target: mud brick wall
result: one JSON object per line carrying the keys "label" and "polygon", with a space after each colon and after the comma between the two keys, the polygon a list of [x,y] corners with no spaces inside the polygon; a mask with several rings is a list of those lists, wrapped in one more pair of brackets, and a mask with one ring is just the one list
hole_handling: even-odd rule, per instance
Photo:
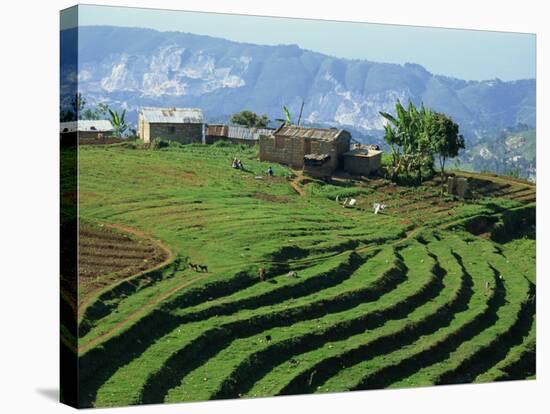
{"label": "mud brick wall", "polygon": [[202,132],[203,126],[202,124],[166,123],[160,123],[156,124],[149,124],[149,132],[147,135],[147,125],[145,125],[144,130],[145,134],[143,138],[145,143],[156,138],[175,141],[183,144],[196,143],[202,143]]}
{"label": "mud brick wall", "polygon": [[344,170],[349,173],[355,175],[362,175],[367,176],[376,171],[380,168],[381,164],[381,152],[380,154],[376,154],[369,157],[356,156],[350,155],[344,156]]}
{"label": "mud brick wall", "polygon": [[304,140],[301,138],[290,138],[282,136],[269,137],[267,136],[260,136],[260,161],[270,161],[288,165],[294,168],[303,168],[304,145]]}
{"label": "mud brick wall", "polygon": [[260,136],[260,160],[265,161],[270,161],[288,165],[294,168],[302,168],[304,164],[303,156],[310,153],[317,154],[329,154],[331,158],[328,164],[332,171],[343,166],[342,153],[349,151],[350,137],[348,134],[344,134],[336,140],[331,141],[318,139],[295,137],[288,137],[275,135],[274,137]]}

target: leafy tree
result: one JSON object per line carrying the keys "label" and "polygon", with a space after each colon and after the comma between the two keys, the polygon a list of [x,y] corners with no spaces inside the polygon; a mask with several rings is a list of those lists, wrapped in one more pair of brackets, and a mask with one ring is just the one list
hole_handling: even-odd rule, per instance
{"label": "leafy tree", "polygon": [[270,121],[267,115],[259,115],[252,111],[244,110],[231,116],[230,121],[231,123],[248,127],[265,128],[267,127]]}
{"label": "leafy tree", "polygon": [[406,110],[399,101],[396,104],[396,117],[386,112],[380,112],[380,115],[384,117],[388,122],[385,127],[385,133],[384,138],[390,147],[392,160],[390,175],[394,181],[400,174],[404,174],[408,179],[414,172],[422,181],[422,170],[433,169],[433,155],[425,129],[426,122],[432,111],[422,107],[418,110],[410,100]]}
{"label": "leafy tree", "polygon": [[86,101],[80,92],[77,92],[71,101],[71,107],[74,114],[78,115],[77,118],[80,119],[80,115],[81,113],[84,109],[86,105]]}
{"label": "leafy tree", "polygon": [[88,120],[96,120],[101,119],[99,115],[96,112],[89,108],[86,108],[81,114],[81,119]]}
{"label": "leafy tree", "polygon": [[445,165],[447,159],[456,157],[460,149],[465,147],[463,136],[459,134],[459,126],[444,114],[436,112],[422,105],[418,110],[410,100],[406,109],[398,100],[396,104],[396,116],[383,112],[379,112],[388,122],[385,127],[385,133],[384,138],[391,150],[391,157],[390,174],[393,181],[402,174],[406,179],[415,176],[421,182],[424,175],[433,173],[434,157],[438,156],[443,181]]}
{"label": "leafy tree", "polygon": [[441,176],[441,183],[443,187],[445,172],[445,166],[447,159],[456,157],[461,149],[465,149],[464,137],[459,132],[459,126],[450,118],[443,113],[431,112],[427,118],[426,127],[426,131],[432,151],[438,156]]}
{"label": "leafy tree", "polygon": [[82,97],[81,93],[76,93],[70,100],[67,104],[66,100],[64,105],[63,103],[60,108],[60,122],[75,121],[80,118],[81,113],[84,109],[86,104],[86,100]]}
{"label": "leafy tree", "polygon": [[120,116],[116,110],[112,110],[108,107],[108,111],[110,115],[112,124],[114,129],[113,135],[116,137],[122,137],[125,131],[127,130],[128,126],[125,121],[126,110],[123,110]]}
{"label": "leafy tree", "polygon": [[81,111],[80,119],[89,120],[97,120],[110,118],[109,110],[109,106],[104,103],[99,103],[95,109],[87,108]]}

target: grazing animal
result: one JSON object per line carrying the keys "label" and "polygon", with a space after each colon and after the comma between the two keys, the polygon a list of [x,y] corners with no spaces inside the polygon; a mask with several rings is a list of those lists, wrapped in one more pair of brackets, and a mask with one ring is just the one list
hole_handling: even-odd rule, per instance
{"label": "grazing animal", "polygon": [[208,269],[207,265],[197,265],[198,269],[202,272],[207,272],[208,274]]}
{"label": "grazing animal", "polygon": [[198,270],[197,266],[199,265],[189,262],[189,267],[195,270],[196,271]]}
{"label": "grazing animal", "polygon": [[348,202],[348,198],[346,198],[344,202],[343,207],[354,207],[356,204],[357,200],[353,198],[350,198]]}
{"label": "grazing animal", "polygon": [[267,342],[270,342],[272,339],[271,335],[266,335],[266,336],[265,338]]}
{"label": "grazing animal", "polygon": [[261,267],[260,267],[258,271],[258,275],[260,279],[260,281],[264,281],[265,279],[265,275],[266,273],[265,268]]}
{"label": "grazing animal", "polygon": [[298,278],[298,275],[296,271],[292,271],[288,272],[287,276],[290,277],[294,278]]}
{"label": "grazing animal", "polygon": [[374,214],[377,214],[382,210],[386,208],[386,205],[384,204],[379,203],[375,203],[373,204]]}

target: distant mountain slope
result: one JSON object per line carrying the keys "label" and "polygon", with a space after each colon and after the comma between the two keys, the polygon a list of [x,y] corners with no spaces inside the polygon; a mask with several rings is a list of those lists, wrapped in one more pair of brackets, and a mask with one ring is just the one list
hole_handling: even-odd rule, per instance
{"label": "distant mountain slope", "polygon": [[[79,37],[80,48],[78,77],[81,91],[90,103],[105,101],[128,108],[132,120],[141,105],[194,106],[203,108],[208,119],[220,119],[244,108],[267,114],[272,118],[280,117],[283,103],[297,114],[302,98],[305,102],[304,117],[307,122],[351,127],[355,131],[380,130],[383,126],[379,111],[391,111],[397,99],[404,101],[410,99],[451,115],[459,122],[469,141],[476,142],[479,138],[520,122],[531,126],[535,125],[535,79],[506,82],[497,80],[483,81],[466,81],[432,74],[418,64],[399,65],[359,60],[341,59],[302,49],[295,45],[266,46],[233,42],[223,39],[178,32],[160,32],[148,29],[94,26],[80,28]],[[65,67],[65,78],[74,80],[75,72]],[[62,38],[73,36],[73,29],[62,32]]]}
{"label": "distant mountain slope", "polygon": [[536,179],[536,130],[528,128],[525,124],[512,128],[503,130],[497,137],[483,140],[476,145],[468,149],[464,155],[461,167],[475,171],[490,171],[499,174],[504,174],[513,175],[535,181]]}

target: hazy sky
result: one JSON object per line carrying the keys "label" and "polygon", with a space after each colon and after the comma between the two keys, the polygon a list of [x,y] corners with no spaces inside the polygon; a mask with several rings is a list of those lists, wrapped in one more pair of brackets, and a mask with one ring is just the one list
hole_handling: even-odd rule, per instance
{"label": "hazy sky", "polygon": [[235,15],[84,5],[79,8],[79,25],[106,25],[150,28],[162,31],[179,31],[225,38],[236,41],[270,45],[283,44],[296,44],[303,48],[339,57],[401,64],[408,62],[421,64],[431,72],[471,80],[493,79],[497,77],[503,80],[534,78],[536,67],[536,46],[535,35],[514,33],[431,28],[427,27],[389,25]]}

